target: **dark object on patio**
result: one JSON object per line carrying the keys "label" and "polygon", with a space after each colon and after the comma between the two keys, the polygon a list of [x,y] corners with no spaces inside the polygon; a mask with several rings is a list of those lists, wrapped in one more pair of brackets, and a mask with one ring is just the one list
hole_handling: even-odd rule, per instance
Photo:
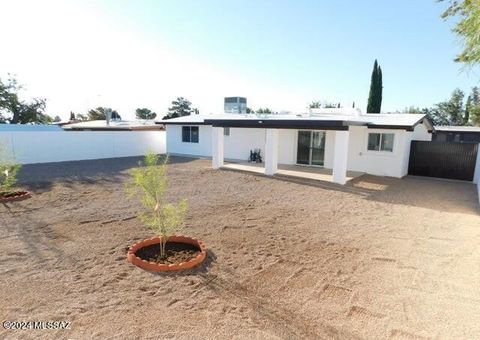
{"label": "dark object on patio", "polygon": [[249,162],[256,163],[262,163],[261,149],[255,149],[255,150],[251,150],[250,153]]}

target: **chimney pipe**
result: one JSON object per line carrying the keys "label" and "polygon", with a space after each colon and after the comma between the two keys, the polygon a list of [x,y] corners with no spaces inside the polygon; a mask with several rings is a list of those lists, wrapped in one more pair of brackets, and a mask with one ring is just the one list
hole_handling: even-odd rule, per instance
{"label": "chimney pipe", "polygon": [[110,121],[112,116],[112,112],[111,110],[107,110],[106,115],[106,125],[108,126],[110,125]]}

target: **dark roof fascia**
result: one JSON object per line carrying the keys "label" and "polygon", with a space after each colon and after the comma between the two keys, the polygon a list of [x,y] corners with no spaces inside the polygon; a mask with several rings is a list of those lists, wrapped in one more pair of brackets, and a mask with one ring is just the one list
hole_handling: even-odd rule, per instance
{"label": "dark roof fascia", "polygon": [[449,133],[466,134],[464,133],[473,134],[480,134],[480,130],[459,130],[453,129],[445,130],[441,128],[437,128],[435,131],[437,132],[435,133]]}
{"label": "dark roof fascia", "polygon": [[62,130],[67,131],[160,131],[165,130],[162,128],[141,128],[143,127],[138,128],[118,127],[112,128],[108,128],[82,127],[72,127],[68,128],[65,128]]}
{"label": "dark roof fascia", "polygon": [[399,130],[414,131],[414,126],[408,125],[392,125],[382,124],[384,125],[367,124],[367,128],[370,129],[390,129]]}
{"label": "dark roof fascia", "polygon": [[237,120],[233,119],[219,120],[212,120],[206,119],[205,123],[214,127],[248,128],[264,128],[287,129],[312,129],[335,130],[348,130],[349,125],[354,125],[349,122],[338,120],[323,121],[317,120],[287,120],[271,119],[273,120],[265,119],[247,119],[249,120],[241,119]]}
{"label": "dark roof fascia", "polygon": [[212,125],[205,122],[186,122],[188,121],[180,122],[171,122],[164,121],[160,122],[156,122],[156,124],[171,125]]}

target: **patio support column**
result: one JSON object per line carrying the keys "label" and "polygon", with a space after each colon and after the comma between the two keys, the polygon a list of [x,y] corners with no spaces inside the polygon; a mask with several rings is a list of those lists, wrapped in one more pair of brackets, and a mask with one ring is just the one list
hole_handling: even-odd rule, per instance
{"label": "patio support column", "polygon": [[224,162],[224,127],[212,127],[212,169],[218,169],[223,166]]}
{"label": "patio support column", "polygon": [[335,131],[335,144],[333,166],[333,182],[343,185],[346,183],[347,171],[348,152],[349,130],[345,131]]}
{"label": "patio support column", "polygon": [[265,174],[270,176],[274,175],[277,171],[278,167],[278,143],[279,129],[266,129],[266,133],[265,156]]}

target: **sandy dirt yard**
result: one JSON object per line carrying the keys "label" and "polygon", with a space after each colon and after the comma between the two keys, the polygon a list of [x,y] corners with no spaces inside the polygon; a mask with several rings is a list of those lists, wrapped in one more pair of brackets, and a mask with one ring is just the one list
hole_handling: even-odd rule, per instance
{"label": "sandy dirt yard", "polygon": [[0,327],[0,339],[72,338],[131,339],[472,339],[480,339],[480,213],[476,191],[472,184],[419,178],[391,179],[363,175],[346,186],[282,177],[271,178],[240,172],[210,169],[210,161],[175,158],[169,168],[169,197],[173,200],[188,198],[190,208],[184,233],[205,240],[210,255],[204,265],[192,271],[175,274],[151,274],[126,262],[126,247],[152,234],[136,218],[141,205],[124,194],[124,184],[129,169],[137,164],[138,158],[119,159],[25,166],[21,174],[22,186],[34,192],[32,199],[0,206],[0,321],[69,321],[69,330],[34,330],[12,331]]}

